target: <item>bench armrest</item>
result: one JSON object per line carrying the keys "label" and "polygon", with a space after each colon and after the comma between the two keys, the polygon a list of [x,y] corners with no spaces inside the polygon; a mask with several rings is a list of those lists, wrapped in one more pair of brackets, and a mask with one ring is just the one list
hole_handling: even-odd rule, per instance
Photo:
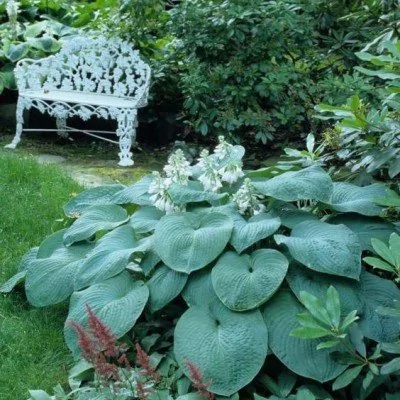
{"label": "bench armrest", "polygon": [[46,77],[50,71],[50,67],[51,61],[55,56],[50,56],[45,58],[35,60],[35,59],[26,58],[18,61],[14,70],[14,73],[18,89],[20,92],[25,90],[32,89],[42,89],[45,81]]}
{"label": "bench armrest", "polygon": [[149,90],[150,86],[151,70],[149,66],[146,66],[146,80],[144,85],[142,86],[140,95],[138,97],[137,106],[138,108],[143,107],[147,105]]}

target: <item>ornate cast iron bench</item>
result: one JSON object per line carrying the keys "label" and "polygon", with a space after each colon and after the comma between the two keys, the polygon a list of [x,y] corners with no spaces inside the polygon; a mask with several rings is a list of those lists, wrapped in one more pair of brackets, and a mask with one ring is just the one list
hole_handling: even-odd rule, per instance
{"label": "ornate cast iron bench", "polygon": [[151,70],[140,58],[138,51],[132,49],[130,45],[118,39],[97,38],[82,36],[71,38],[64,43],[60,52],[55,55],[39,60],[24,59],[18,62],[15,73],[19,94],[16,115],[17,124],[15,137],[7,147],[14,149],[21,139],[21,132],[39,129],[23,129],[23,111],[33,107],[56,118],[57,129],[43,129],[50,131],[56,131],[59,135],[67,137],[69,131],[79,131],[67,125],[67,118],[77,116],[85,121],[94,116],[118,121],[116,133],[118,141],[97,135],[115,133],[105,131],[79,130],[91,136],[114,143],[119,144],[119,166],[133,166],[131,147],[136,135],[138,108],[145,106],[147,102]]}

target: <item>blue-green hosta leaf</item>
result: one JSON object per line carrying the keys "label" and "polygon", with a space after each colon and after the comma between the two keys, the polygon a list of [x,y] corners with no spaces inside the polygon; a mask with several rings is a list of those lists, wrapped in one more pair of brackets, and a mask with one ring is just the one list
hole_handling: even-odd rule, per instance
{"label": "blue-green hosta leaf", "polygon": [[319,221],[305,221],[295,226],[291,233],[290,237],[279,235],[275,235],[276,244],[285,244],[288,248],[293,258],[313,270],[329,274],[342,276],[352,278],[358,280],[361,270],[361,247],[357,235],[344,225],[333,225]]}
{"label": "blue-green hosta leaf", "polygon": [[273,207],[273,211],[280,219],[282,225],[288,228],[292,229],[301,222],[311,220],[318,220],[318,217],[312,213],[298,208],[294,205],[290,203],[281,202],[277,202]]}
{"label": "blue-green hosta leaf", "polygon": [[130,224],[134,229],[136,233],[146,233],[154,231],[157,224],[161,217],[166,214],[155,207],[151,206],[143,206],[138,210],[134,213],[130,219]]}
{"label": "blue-green hosta leaf", "polygon": [[149,305],[151,311],[153,312],[158,311],[180,294],[186,283],[188,278],[188,275],[171,269],[164,265],[160,265],[157,269],[147,284],[150,292]]}
{"label": "blue-green hosta leaf", "polygon": [[28,54],[29,50],[29,45],[25,42],[23,43],[15,44],[11,44],[5,53],[5,57],[9,59],[10,61],[14,63],[23,58]]}
{"label": "blue-green hosta leaf", "polygon": [[219,303],[220,301],[216,294],[212,284],[211,271],[207,268],[191,273],[188,280],[188,281],[182,292],[182,296],[189,307],[207,307],[211,303]]}
{"label": "blue-green hosta leaf", "polygon": [[331,349],[326,349],[317,350],[318,345],[322,339],[305,340],[290,336],[290,333],[299,326],[297,319],[297,314],[306,311],[303,307],[297,300],[293,294],[286,290],[280,290],[264,307],[262,313],[268,329],[269,335],[269,346],[272,351],[284,365],[296,374],[322,382],[326,382],[336,377],[348,367],[335,362],[330,355]]}
{"label": "blue-green hosta leaf", "polygon": [[253,184],[259,192],[267,196],[270,196],[280,200],[286,201],[309,200],[315,200],[325,202],[329,202],[332,194],[333,187],[331,179],[327,173],[321,168],[317,166],[312,166],[302,170],[286,172],[269,180],[253,181]]}
{"label": "blue-green hosta leaf", "polygon": [[65,213],[69,217],[74,217],[78,216],[92,206],[97,205],[103,205],[116,204],[111,201],[111,198],[117,193],[126,187],[123,185],[115,184],[113,185],[106,185],[88,189],[80,193],[74,197],[65,204],[63,208]]}
{"label": "blue-green hosta leaf", "polygon": [[76,292],[71,296],[69,312],[64,331],[66,342],[68,346],[76,357],[80,353],[77,344],[77,336],[75,331],[68,321],[75,321],[83,326],[87,326],[87,312],[86,305],[88,305],[93,311],[111,330],[118,338],[122,336],[132,328],[141,314],[147,302],[149,294],[148,287],[141,281],[135,281],[127,271],[122,273],[103,282],[94,285],[82,291]]}
{"label": "blue-green hosta leaf", "polygon": [[209,308],[199,307],[191,307],[182,315],[177,324],[174,335],[174,351],[178,363],[186,375],[190,377],[185,360],[188,360],[199,368],[202,373],[205,382],[210,382],[209,391],[225,396],[231,395],[252,381],[261,368],[266,358],[268,347],[268,332],[259,310],[243,313],[236,313],[226,308],[221,302],[210,304]]}
{"label": "blue-green hosta leaf", "polygon": [[364,187],[360,187],[349,183],[339,182],[335,182],[333,185],[333,192],[330,204],[334,210],[342,212],[353,212],[368,216],[377,216],[381,214],[383,208],[375,203],[374,199],[377,198],[384,197],[386,193],[386,187],[379,184],[374,184]]}
{"label": "blue-green hosta leaf", "polygon": [[288,261],[284,255],[277,251],[272,249],[261,249],[254,252],[250,255],[245,254],[241,256],[234,252],[227,252],[220,258],[212,271],[212,283],[215,291],[220,300],[229,308],[234,311],[247,311],[258,307],[265,302],[274,294],[281,284],[285,277],[288,267]]}
{"label": "blue-green hosta leaf", "polygon": [[232,232],[233,224],[231,218],[220,213],[211,212],[205,215],[198,215],[187,213],[177,213],[164,216],[159,222],[156,228],[154,238],[154,248],[164,263],[169,267],[179,272],[189,273],[204,267],[220,255],[228,242]]}
{"label": "blue-green hosta leaf", "polygon": [[122,190],[114,195],[111,200],[115,204],[129,204],[131,203],[143,206],[146,205],[152,205],[148,192],[149,186],[153,178],[150,174],[146,175],[138,181]]}
{"label": "blue-green hosta leaf", "polygon": [[374,251],[371,244],[371,238],[376,238],[386,243],[388,242],[390,235],[394,232],[399,232],[395,225],[380,218],[369,217],[351,213],[352,214],[343,214],[331,217],[326,221],[333,225],[341,224],[345,225],[350,229],[357,234],[363,251],[364,250]]}
{"label": "blue-green hosta leaf", "polygon": [[64,300],[70,296],[74,289],[74,282],[76,273],[85,256],[94,246],[90,244],[82,244],[73,246],[60,248],[56,250],[47,258],[38,258],[30,263],[27,270],[25,284],[26,294],[29,302],[36,307],[41,307],[58,303]]}
{"label": "blue-green hosta leaf", "polygon": [[64,244],[67,246],[71,245],[72,243],[88,239],[97,232],[103,230],[111,230],[122,224],[128,220],[128,215],[125,209],[117,205],[100,205],[96,206],[93,206],[84,212],[69,228],[64,235]]}
{"label": "blue-green hosta leaf", "polygon": [[248,221],[237,212],[232,213],[232,218],[234,223],[233,230],[230,242],[237,252],[240,253],[253,244],[273,234],[280,226],[280,219],[277,217],[270,213],[261,213],[251,217]]}
{"label": "blue-green hosta leaf", "polygon": [[20,283],[25,280],[26,275],[26,271],[31,263],[38,258],[47,258],[51,256],[57,249],[64,248],[63,241],[63,236],[65,229],[52,234],[48,237],[41,243],[40,247],[35,247],[30,250],[23,256],[21,261],[18,267],[18,272],[7,281],[0,287],[0,293],[8,293],[12,291],[16,285]]}
{"label": "blue-green hosta leaf", "polygon": [[365,336],[378,342],[392,342],[399,338],[400,330],[400,322],[399,318],[383,315],[377,312],[377,307],[389,307],[393,308],[394,301],[400,301],[400,291],[394,283],[389,280],[383,279],[367,272],[361,273],[360,282],[364,302],[364,306],[359,323],[359,326]]}
{"label": "blue-green hosta leaf", "polygon": [[39,247],[34,247],[27,252],[22,258],[20,263],[18,267],[18,272],[9,279],[3,284],[0,287],[0,293],[8,293],[12,291],[16,285],[20,283],[24,280],[26,275],[26,271],[29,265],[36,259]]}
{"label": "blue-green hosta leaf", "polygon": [[205,201],[210,203],[218,201],[227,196],[227,193],[217,193],[213,192],[205,191],[203,186],[200,182],[194,181],[189,181],[187,186],[176,184],[171,185],[168,191],[174,203],[178,204],[197,203]]}
{"label": "blue-green hosta leaf", "polygon": [[105,235],[97,242],[96,246],[87,256],[78,269],[76,275],[74,289],[79,290],[94,283],[102,281],[112,277],[123,271],[128,264],[132,255],[136,251],[141,251],[139,243],[136,239],[134,230],[128,225],[123,225]]}

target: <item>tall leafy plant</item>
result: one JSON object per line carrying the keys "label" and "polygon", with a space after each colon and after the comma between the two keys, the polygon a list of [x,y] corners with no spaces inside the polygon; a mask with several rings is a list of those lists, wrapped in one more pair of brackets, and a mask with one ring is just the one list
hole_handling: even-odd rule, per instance
{"label": "tall leafy plant", "polygon": [[400,173],[400,125],[399,118],[400,104],[399,100],[400,84],[400,41],[394,42],[384,42],[383,48],[386,52],[380,55],[374,55],[364,51],[357,53],[359,58],[370,63],[371,68],[357,67],[359,71],[370,76],[377,77],[385,81],[386,97],[381,103],[380,107],[373,107],[355,95],[349,98],[346,105],[340,106],[321,104],[316,107],[324,119],[330,118],[337,120],[334,130],[327,130],[328,138],[336,135],[338,148],[337,158],[354,172],[363,170],[373,175],[395,177]]}
{"label": "tall leafy plant", "polygon": [[[298,325],[297,314],[304,312],[304,290],[319,298],[331,284],[339,294],[341,315],[352,314],[364,336],[373,342],[392,342],[399,338],[400,326],[395,318],[376,313],[377,307],[392,307],[394,299],[400,299],[400,291],[390,279],[371,273],[362,261],[362,254],[373,250],[370,239],[374,237],[386,242],[397,226],[382,218],[386,209],[373,201],[386,195],[386,187],[378,184],[363,187],[333,181],[321,167],[316,165],[289,171],[276,167],[246,172],[242,170],[243,147],[229,145],[222,136],[212,155],[204,149],[197,164],[190,166],[180,150],[171,155],[162,173],[150,174],[131,186],[113,185],[88,190],[71,199],[63,209],[72,222],[68,228],[54,233],[26,255],[17,274],[1,287],[1,292],[7,292],[23,280],[27,297],[32,305],[39,307],[49,306],[70,299],[68,318],[83,327],[88,325],[87,306],[120,338],[132,330],[149,348],[153,346],[164,354],[158,368],[174,382],[185,376],[193,380],[187,360],[200,369],[209,391],[221,396],[231,396],[263,375],[277,357],[283,365],[283,370],[317,382],[328,382],[338,377],[348,367],[337,360],[329,346],[321,346],[321,338],[313,338],[310,343],[290,334]],[[68,322],[63,330],[67,344],[76,357],[80,356],[77,334]],[[162,335],[151,333],[151,325],[166,328]],[[190,390],[179,385],[181,395]],[[172,365],[177,372],[171,376]]]}

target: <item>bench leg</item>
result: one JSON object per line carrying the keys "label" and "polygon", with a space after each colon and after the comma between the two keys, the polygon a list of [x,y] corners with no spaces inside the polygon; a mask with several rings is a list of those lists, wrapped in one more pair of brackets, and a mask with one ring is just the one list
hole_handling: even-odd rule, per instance
{"label": "bench leg", "polygon": [[17,103],[16,116],[16,132],[14,137],[11,143],[5,146],[5,148],[14,149],[15,149],[18,143],[20,142],[23,129],[23,123],[24,101],[20,98],[19,98]]}
{"label": "bench leg", "polygon": [[119,144],[120,152],[118,153],[120,160],[118,164],[121,166],[131,166],[135,163],[132,159],[132,151],[131,153],[132,140],[135,136],[135,131],[133,127],[133,123],[134,121],[129,113],[122,113],[118,118],[118,122],[117,135],[119,138]]}
{"label": "bench leg", "polygon": [[57,135],[63,138],[67,139],[69,136],[69,135],[66,129],[66,118],[62,117],[57,117],[56,120],[57,131]]}

